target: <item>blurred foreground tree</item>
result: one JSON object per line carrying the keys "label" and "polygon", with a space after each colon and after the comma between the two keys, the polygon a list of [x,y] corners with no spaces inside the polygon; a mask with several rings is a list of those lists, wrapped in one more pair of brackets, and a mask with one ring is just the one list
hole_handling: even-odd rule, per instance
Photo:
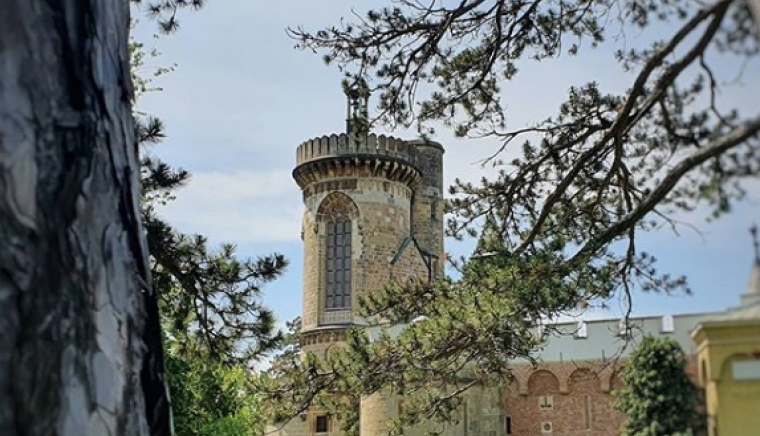
{"label": "blurred foreground tree", "polygon": [[[332,402],[331,407],[340,408],[339,396],[366,395],[381,391],[405,396],[406,408],[395,429],[430,418],[444,421],[454,419],[460,394],[476,384],[508,379],[511,359],[528,358],[540,339],[534,333],[539,322],[619,294],[629,301],[634,286],[646,291],[689,290],[684,279],[657,272],[654,256],[636,249],[640,233],[679,223],[673,216],[705,206],[719,217],[744,195],[742,182],[760,173],[760,110],[745,115],[720,98],[727,74],[733,80],[758,53],[757,33],[746,1],[630,0],[460,0],[456,2],[397,0],[392,5],[314,33],[299,28],[290,31],[303,48],[324,52],[324,61],[339,66],[351,80],[365,80],[378,96],[378,114],[372,121],[403,127],[416,126],[423,135],[433,134],[432,122],[444,123],[460,136],[499,138],[503,148],[485,161],[499,168],[498,174],[477,184],[458,182],[451,190],[449,236],[481,235],[480,247],[456,280],[442,280],[430,286],[403,287],[391,283],[384,292],[362,302],[362,315],[399,323],[421,318],[396,337],[385,336],[371,344],[360,330],[349,335],[346,350],[323,361],[314,356],[273,370],[266,389],[284,405],[277,417],[284,420],[313,403]],[[576,54],[604,43],[619,45],[612,58],[630,77],[630,87],[622,92],[605,91],[593,80],[572,87],[556,115],[521,129],[509,130],[499,87],[519,76],[520,65]],[[624,35],[633,30],[655,40],[637,48]],[[519,157],[507,162],[500,161],[505,149]]]}
{"label": "blurred foreground tree", "polygon": [[646,336],[637,347],[627,363],[622,375],[626,389],[614,393],[619,397],[616,408],[626,414],[627,419],[623,429],[622,436],[686,436],[703,433],[705,427],[697,411],[699,394],[696,387],[686,374],[687,358],[683,351],[676,341],[671,339],[662,339]]}
{"label": "blurred foreground tree", "polygon": [[0,341],[0,434],[12,436],[113,434],[124,435],[170,435],[170,415],[164,376],[158,301],[151,284],[147,247],[139,209],[139,174],[128,51],[129,3],[115,0],[50,2],[11,0],[2,2],[0,17],[0,173],[0,305],[3,314]]}
{"label": "blurred foreground tree", "polygon": [[[164,375],[159,303],[150,275],[151,267],[141,218],[137,132],[132,111],[133,96],[128,41],[130,17],[129,2],[111,1],[40,2],[11,0],[3,2],[0,18],[0,64],[4,70],[0,90],[0,202],[0,301],[3,311],[0,345],[0,433],[4,435],[47,435],[77,436],[86,434],[165,435],[171,434],[169,406]],[[164,0],[165,13],[202,3]],[[238,266],[221,262],[227,276],[233,275]]]}

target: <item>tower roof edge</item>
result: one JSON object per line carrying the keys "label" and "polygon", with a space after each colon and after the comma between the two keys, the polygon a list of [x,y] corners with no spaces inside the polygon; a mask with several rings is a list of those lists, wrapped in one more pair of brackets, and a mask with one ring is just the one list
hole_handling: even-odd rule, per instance
{"label": "tower roof edge", "polygon": [[404,141],[408,144],[416,148],[423,147],[431,147],[439,149],[441,152],[445,152],[444,146],[439,142],[431,140],[421,138],[419,139],[410,140]]}

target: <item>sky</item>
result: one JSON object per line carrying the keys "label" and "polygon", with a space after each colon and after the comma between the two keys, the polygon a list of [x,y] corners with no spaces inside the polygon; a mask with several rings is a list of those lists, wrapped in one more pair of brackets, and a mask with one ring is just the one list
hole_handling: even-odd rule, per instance
{"label": "sky", "polygon": [[[177,65],[174,71],[154,82],[164,90],[142,97],[138,109],[164,119],[169,137],[153,151],[169,164],[189,170],[193,179],[160,213],[181,232],[205,234],[211,243],[231,242],[237,245],[239,254],[246,258],[280,251],[291,261],[285,276],[266,287],[264,298],[281,323],[300,315],[302,286],[301,193],[291,176],[297,146],[308,138],[344,131],[345,101],[340,87],[341,73],[310,52],[298,51],[284,29],[300,25],[315,31],[350,15],[352,6],[359,11],[387,3],[382,1],[228,0],[209,0],[203,11],[181,14],[181,29],[175,34],[154,39],[155,24],[139,16],[135,37],[163,54],[142,72],[150,73],[151,67]],[[661,271],[687,276],[694,295],[635,294],[634,314],[645,315],[716,311],[736,305],[746,285],[752,260],[752,246],[748,230],[753,221],[760,221],[760,184],[748,185],[749,196],[727,216],[709,223],[703,210],[679,218],[700,231],[684,229],[677,234],[665,229],[639,238],[638,247],[657,256]],[[524,64],[516,79],[503,87],[509,128],[521,128],[553,114],[571,86],[596,80],[604,90],[624,90],[632,80],[612,59],[614,47],[605,45],[578,57]],[[439,127],[434,138],[445,145],[444,168],[446,186],[455,179],[476,180],[488,173],[478,162],[495,151],[499,144],[492,140],[461,140]],[[757,109],[760,61],[745,65],[743,79],[731,81],[721,96],[723,103],[743,109],[751,116]],[[637,31],[615,42],[630,47],[657,36]],[[447,250],[456,256],[468,254],[474,243],[447,241]],[[588,317],[613,316],[622,310],[622,302],[612,301],[609,311],[592,312]],[[731,77],[740,68],[730,61],[720,66]],[[411,139],[410,132],[394,132],[398,136]]]}

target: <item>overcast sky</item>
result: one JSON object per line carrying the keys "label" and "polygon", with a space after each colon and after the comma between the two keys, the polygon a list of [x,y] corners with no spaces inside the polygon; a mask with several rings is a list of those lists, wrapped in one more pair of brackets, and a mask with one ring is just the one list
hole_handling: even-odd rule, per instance
{"label": "overcast sky", "polygon": [[[300,239],[301,195],[291,176],[297,144],[307,139],[344,130],[345,105],[340,86],[341,74],[311,53],[296,51],[284,28],[301,24],[312,30],[332,23],[349,14],[351,5],[367,8],[383,1],[210,0],[201,12],[183,14],[179,33],[153,40],[154,25],[143,18],[135,31],[138,39],[162,51],[161,65],[177,64],[177,70],[157,82],[165,91],[144,97],[139,109],[160,116],[167,124],[168,137],[155,152],[171,165],[184,167],[192,173],[192,180],[161,213],[182,232],[206,234],[212,242],[235,242],[242,256],[254,256],[275,251],[285,254],[292,263],[284,277],[266,288],[265,302],[274,309],[281,323],[301,314],[302,248]],[[700,229],[703,235],[684,229],[680,236],[666,230],[641,238],[637,246],[659,257],[661,270],[689,277],[694,296],[636,295],[635,314],[661,314],[720,310],[736,304],[747,282],[753,252],[747,228],[759,217],[760,188],[753,184],[749,197],[730,215],[708,224],[701,212],[682,218]],[[596,79],[604,91],[625,89],[632,79],[612,61],[613,47],[607,46],[581,57],[524,65],[517,79],[503,88],[510,128],[518,128],[552,115],[570,87]],[[435,139],[446,145],[445,172],[447,186],[455,178],[478,179],[484,172],[477,162],[494,151],[497,144],[491,141],[456,140],[440,128]],[[747,109],[757,108],[760,67],[757,61],[746,66],[743,80],[736,81],[722,96],[724,103]],[[468,254],[472,243],[457,244],[447,240],[447,250],[456,255]],[[648,37],[634,32],[626,35],[625,44],[636,45]],[[722,66],[732,72],[739,68],[730,63]],[[612,301],[612,312],[619,311],[619,303]]]}

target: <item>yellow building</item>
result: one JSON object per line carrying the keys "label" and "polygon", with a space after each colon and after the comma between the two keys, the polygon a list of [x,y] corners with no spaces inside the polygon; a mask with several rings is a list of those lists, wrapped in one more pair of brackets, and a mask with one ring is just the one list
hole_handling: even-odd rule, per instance
{"label": "yellow building", "polygon": [[751,436],[760,434],[760,254],[756,248],[756,257],[750,275],[748,287],[743,295],[741,305],[700,323],[692,333],[692,337],[697,346],[697,355],[699,366],[699,381],[705,392],[706,412],[708,416],[708,428],[710,436]]}

